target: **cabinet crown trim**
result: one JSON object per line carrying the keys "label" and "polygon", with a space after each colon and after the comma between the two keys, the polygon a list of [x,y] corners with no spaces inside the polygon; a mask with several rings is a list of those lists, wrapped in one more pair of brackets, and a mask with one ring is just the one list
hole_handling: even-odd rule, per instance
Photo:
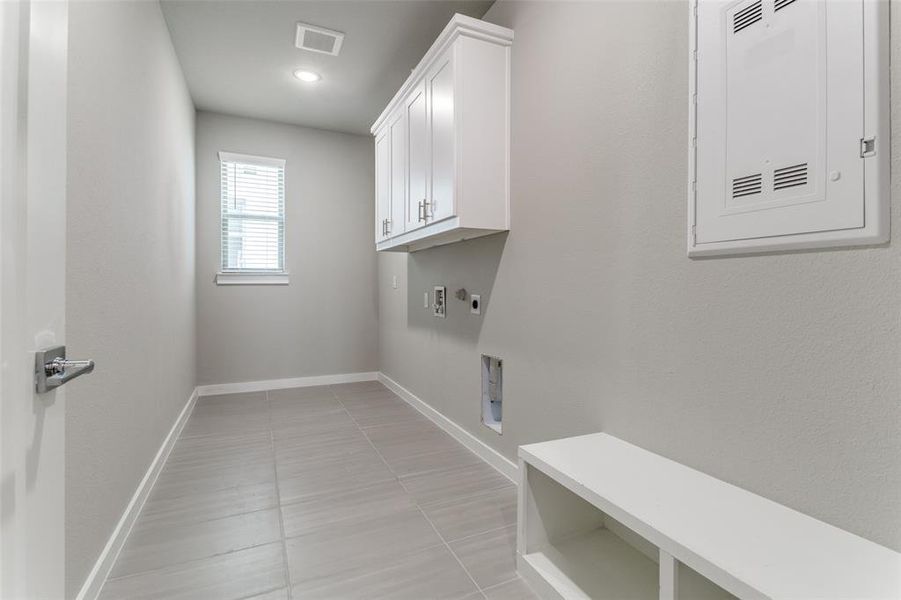
{"label": "cabinet crown trim", "polygon": [[451,44],[458,38],[462,36],[470,37],[506,46],[512,45],[514,34],[513,30],[478,19],[456,13],[433,44],[413,70],[408,78],[373,124],[370,131],[374,136],[395,108],[407,95],[412,87],[421,79],[437,57]]}

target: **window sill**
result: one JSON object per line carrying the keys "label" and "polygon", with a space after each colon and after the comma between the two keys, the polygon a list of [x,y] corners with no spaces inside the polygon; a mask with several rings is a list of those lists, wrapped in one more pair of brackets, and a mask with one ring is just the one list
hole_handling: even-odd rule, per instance
{"label": "window sill", "polygon": [[216,285],[289,285],[289,273],[272,273],[232,272],[221,272],[216,274]]}

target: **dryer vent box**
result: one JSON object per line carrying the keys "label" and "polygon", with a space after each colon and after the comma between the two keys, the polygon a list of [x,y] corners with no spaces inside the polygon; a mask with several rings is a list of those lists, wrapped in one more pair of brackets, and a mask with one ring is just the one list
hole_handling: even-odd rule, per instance
{"label": "dryer vent box", "polygon": [[502,434],[503,378],[503,362],[500,358],[486,355],[481,355],[482,423],[499,434]]}
{"label": "dryer vent box", "polygon": [[696,0],[692,12],[691,119],[688,252],[691,256],[879,243],[889,239],[889,81],[888,2],[864,0],[744,0],[736,2]]}

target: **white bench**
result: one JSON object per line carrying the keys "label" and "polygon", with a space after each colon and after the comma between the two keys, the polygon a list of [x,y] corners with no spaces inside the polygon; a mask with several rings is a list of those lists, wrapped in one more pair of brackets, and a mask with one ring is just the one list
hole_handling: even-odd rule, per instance
{"label": "white bench", "polygon": [[726,597],[784,599],[901,599],[901,554],[747,491],[602,433],[521,446],[519,450],[520,476],[518,515],[517,562],[520,573],[543,598],[560,598],[694,600]]}

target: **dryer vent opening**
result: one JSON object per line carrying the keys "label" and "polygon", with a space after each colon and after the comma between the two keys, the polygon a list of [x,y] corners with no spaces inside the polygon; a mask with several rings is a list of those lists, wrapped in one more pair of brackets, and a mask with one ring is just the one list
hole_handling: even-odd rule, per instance
{"label": "dryer vent opening", "polygon": [[485,355],[481,355],[482,423],[500,434],[502,429],[503,376],[502,372],[503,362],[500,358]]}

